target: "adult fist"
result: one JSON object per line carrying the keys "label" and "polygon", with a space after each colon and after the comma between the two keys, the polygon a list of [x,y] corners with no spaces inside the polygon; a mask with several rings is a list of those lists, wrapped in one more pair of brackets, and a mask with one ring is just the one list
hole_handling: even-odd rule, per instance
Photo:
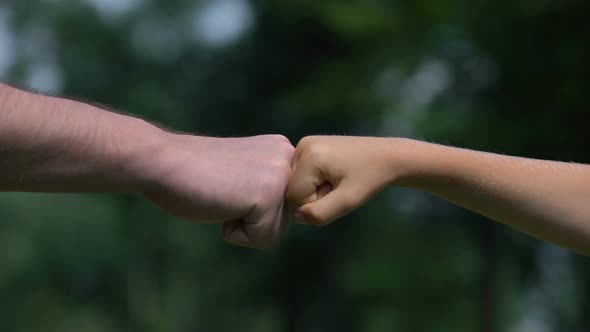
{"label": "adult fist", "polygon": [[297,146],[292,165],[293,173],[289,183],[286,197],[290,204],[297,208],[296,217],[304,222],[318,226],[324,226],[350,212],[370,198],[375,193],[391,182],[395,174],[392,168],[389,158],[396,146],[391,145],[394,139],[386,138],[336,136],[310,136],[302,139]]}
{"label": "adult fist", "polygon": [[286,231],[288,226],[285,210],[284,196],[291,170],[291,164],[294,148],[286,137],[278,135],[269,135],[239,138],[218,138],[171,134],[167,134],[163,146],[151,159],[155,161],[149,167],[150,187],[144,194],[166,211],[176,216],[200,222],[223,223],[223,237],[230,243],[251,247],[269,247],[275,245]]}

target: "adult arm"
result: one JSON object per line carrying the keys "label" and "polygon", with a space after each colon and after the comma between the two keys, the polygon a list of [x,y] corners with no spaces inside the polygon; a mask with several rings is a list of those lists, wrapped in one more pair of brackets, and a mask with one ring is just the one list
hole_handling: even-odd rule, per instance
{"label": "adult arm", "polygon": [[140,119],[111,112],[81,102],[31,93],[0,84],[0,191],[136,193],[144,195],[174,215],[196,221],[224,223],[224,237],[230,242],[246,246],[265,247],[273,245],[285,231],[286,223],[283,217],[283,196],[290,172],[291,157],[294,149],[286,138],[276,135],[241,138],[217,138],[169,133]]}

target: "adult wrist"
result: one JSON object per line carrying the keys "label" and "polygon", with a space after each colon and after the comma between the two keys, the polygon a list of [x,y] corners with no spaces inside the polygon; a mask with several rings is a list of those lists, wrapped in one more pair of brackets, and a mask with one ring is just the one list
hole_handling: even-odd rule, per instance
{"label": "adult wrist", "polygon": [[151,124],[139,119],[133,119],[135,123],[131,125],[127,133],[127,137],[118,159],[125,178],[129,179],[127,191],[134,193],[143,193],[149,190],[155,186],[161,176],[161,165],[171,149],[170,136],[175,134],[169,133]]}

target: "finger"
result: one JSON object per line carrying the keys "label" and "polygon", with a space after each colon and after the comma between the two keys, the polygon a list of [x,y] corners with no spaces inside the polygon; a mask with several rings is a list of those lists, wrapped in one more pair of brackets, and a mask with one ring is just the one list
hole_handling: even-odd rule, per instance
{"label": "finger", "polygon": [[293,169],[287,188],[286,195],[287,200],[291,205],[298,206],[317,200],[317,188],[327,181],[323,177],[319,168],[317,168],[312,162],[300,162],[295,163]]}
{"label": "finger", "polygon": [[325,182],[317,188],[317,200],[318,200],[324,197],[328,194],[333,190],[333,188],[332,184],[328,182]]}
{"label": "finger", "polygon": [[[300,205],[304,205],[320,199],[324,197],[332,191],[333,189],[332,185],[328,182],[324,183],[317,188],[315,196],[316,196],[314,200],[310,200]],[[301,206],[295,206],[291,208],[290,213],[293,217],[292,222],[300,224],[307,224],[304,217],[302,213],[298,212],[298,208]]]}
{"label": "finger", "polygon": [[232,244],[241,246],[250,247],[250,242],[243,220],[233,220],[224,223],[222,228],[222,232],[224,240]]}
{"label": "finger", "polygon": [[298,208],[296,213],[298,219],[303,219],[305,223],[311,224],[317,226],[324,226],[349,213],[362,204],[365,198],[351,190],[343,183],[339,186],[320,199],[303,205]]}

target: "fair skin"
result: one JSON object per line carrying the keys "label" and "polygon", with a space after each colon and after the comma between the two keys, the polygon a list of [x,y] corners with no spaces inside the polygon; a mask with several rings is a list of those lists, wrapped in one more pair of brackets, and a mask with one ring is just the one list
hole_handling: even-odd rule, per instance
{"label": "fair skin", "polygon": [[223,223],[223,237],[233,244],[261,248],[274,246],[286,232],[288,225],[283,198],[291,171],[290,166],[294,148],[284,136],[272,135],[238,138],[218,138],[169,133],[139,119],[114,113],[83,103],[31,93],[0,84],[0,180],[0,191],[53,192],[134,193],[143,195],[173,215],[198,222]]}
{"label": "fair skin", "polygon": [[301,140],[297,146],[292,166],[293,172],[287,191],[287,199],[296,209],[296,214],[300,221],[314,225],[324,226],[354,210],[365,202],[374,194],[391,185],[418,189],[438,196],[448,201],[515,228],[537,238],[563,246],[586,255],[590,255],[590,166],[578,164],[521,158],[444,146],[403,138],[348,137],[339,136],[311,136]]}
{"label": "fair skin", "polygon": [[106,111],[83,103],[25,92],[0,83],[0,191],[137,193],[143,195],[173,215],[198,222],[223,223],[223,236],[228,242],[249,247],[272,247],[285,234],[288,226],[284,193],[299,219],[311,224],[323,226],[352,211],[389,184],[423,190],[539,238],[590,255],[590,166],[506,156],[455,148],[400,138],[317,136],[303,138],[296,150],[284,136],[270,135],[240,138],[214,138],[166,132],[142,120]]}

